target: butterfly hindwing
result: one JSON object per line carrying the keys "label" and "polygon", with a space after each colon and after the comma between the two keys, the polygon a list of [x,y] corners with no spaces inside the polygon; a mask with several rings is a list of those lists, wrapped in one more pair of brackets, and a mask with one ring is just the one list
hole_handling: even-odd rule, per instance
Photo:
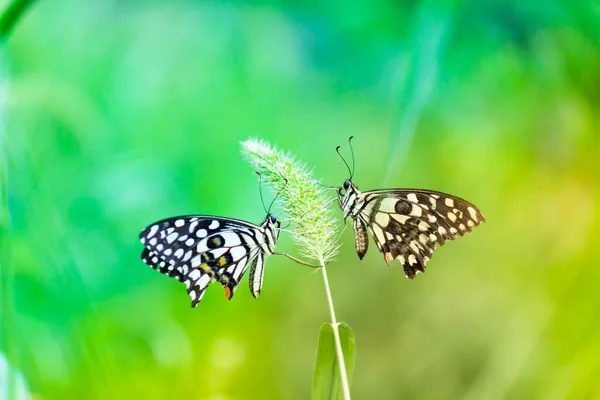
{"label": "butterfly hindwing", "polygon": [[[202,298],[207,287],[211,283],[217,281],[223,285],[227,299],[231,298],[247,268],[252,265],[253,274],[260,283],[252,293],[256,298],[260,292],[264,263],[264,253],[271,248],[265,245],[266,235],[262,227],[243,221],[227,218],[193,215],[165,219],[148,226],[139,236],[145,247],[142,253],[142,258],[145,263],[165,274],[184,282],[192,299],[192,306],[195,307]],[[260,256],[260,271],[254,273],[258,265],[257,260]],[[269,238],[272,240],[277,237],[272,234]]]}
{"label": "butterfly hindwing", "polygon": [[250,290],[253,296],[256,298],[258,297],[262,289],[263,280],[264,274],[264,268],[265,260],[263,255],[264,254],[260,253],[253,259],[252,263],[249,276],[249,280]]}

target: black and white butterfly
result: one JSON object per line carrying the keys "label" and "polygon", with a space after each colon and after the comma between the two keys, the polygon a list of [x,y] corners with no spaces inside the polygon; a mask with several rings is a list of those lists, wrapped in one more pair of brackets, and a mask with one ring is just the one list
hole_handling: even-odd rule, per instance
{"label": "black and white butterfly", "polygon": [[[367,231],[371,234],[379,250],[383,253],[386,264],[395,259],[401,261],[406,277],[413,279],[418,272],[425,272],[425,265],[432,255],[435,248],[470,231],[476,226],[485,221],[485,217],[478,208],[469,202],[459,197],[440,192],[422,189],[386,189],[361,192],[352,181],[354,165],[352,171],[344,159],[344,161],[351,175],[338,190],[338,200],[345,218],[352,218],[356,237],[356,249],[360,260],[367,253],[369,239]],[[339,145],[336,150],[339,155]]]}
{"label": "black and white butterfly", "polygon": [[143,262],[165,274],[175,278],[186,285],[188,293],[192,299],[192,307],[196,307],[203,296],[208,285],[216,281],[224,287],[226,298],[231,299],[246,270],[250,267],[250,291],[254,297],[258,297],[262,289],[265,261],[267,256],[274,253],[274,248],[279,237],[280,223],[274,215],[268,214],[260,226],[245,221],[229,218],[200,215],[192,215],[167,218],[150,225],[140,233],[140,240],[145,247],[141,256]]}

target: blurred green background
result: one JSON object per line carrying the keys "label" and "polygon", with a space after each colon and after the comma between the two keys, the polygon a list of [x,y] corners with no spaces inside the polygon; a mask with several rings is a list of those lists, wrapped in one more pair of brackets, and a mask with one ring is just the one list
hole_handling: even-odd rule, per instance
{"label": "blurred green background", "polygon": [[[338,318],[353,327],[357,342],[354,399],[600,399],[600,248],[598,217],[600,210],[600,5],[594,1],[478,1],[254,2],[39,0],[25,15],[4,47],[0,81],[0,127],[2,138],[3,202],[1,329],[3,357],[22,374],[30,396],[36,399],[308,399],[319,326],[329,318],[321,275],[286,259],[269,257],[262,296],[255,301],[244,280],[231,303],[226,300],[220,287],[211,287],[196,310],[181,284],[150,269],[140,261],[139,230],[159,218],[190,213],[222,215],[258,222],[264,218],[255,175],[239,154],[239,142],[249,137],[261,137],[303,159],[327,185],[340,185],[348,174],[334,148],[355,135],[356,183],[363,190],[387,187],[423,187],[460,195],[479,206],[489,221],[472,233],[437,250],[425,274],[410,282],[397,263],[387,268],[374,246],[361,263],[355,255],[352,229],[343,232],[341,253],[328,269]],[[286,234],[278,250],[298,254]]]}

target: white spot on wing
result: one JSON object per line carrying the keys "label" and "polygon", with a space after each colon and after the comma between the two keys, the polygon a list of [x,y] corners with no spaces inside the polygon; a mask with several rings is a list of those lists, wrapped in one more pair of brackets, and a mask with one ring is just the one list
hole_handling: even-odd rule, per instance
{"label": "white spot on wing", "polygon": [[449,211],[447,214],[448,220],[449,218],[452,222],[456,222],[457,218],[457,217],[453,212]]}
{"label": "white spot on wing", "polygon": [[435,210],[437,206],[437,202],[435,198],[434,197],[430,197],[429,199],[431,204],[431,208],[434,210]]}
{"label": "white spot on wing", "polygon": [[191,238],[190,238],[186,241],[185,245],[189,247],[193,246],[195,242],[195,240]]}
{"label": "white spot on wing", "polygon": [[410,248],[416,253],[420,253],[419,246],[418,248],[417,241],[413,240],[410,244]]}
{"label": "white spot on wing", "polygon": [[389,223],[389,215],[385,213],[382,213],[378,212],[375,217],[375,222],[383,227],[386,227]]}
{"label": "white spot on wing", "polygon": [[229,248],[220,247],[222,248],[217,248],[210,251],[212,254],[214,258],[219,258],[229,250]]}
{"label": "white spot on wing", "polygon": [[390,198],[388,197],[386,198],[385,198],[381,201],[379,209],[384,212],[391,213],[395,213],[395,206],[398,200],[394,198]]}
{"label": "white spot on wing", "polygon": [[408,258],[409,264],[412,265],[417,263],[417,262],[416,258],[414,254],[410,254]]}
{"label": "white spot on wing", "polygon": [[236,246],[238,247],[234,247],[230,250],[232,258],[236,261],[241,259],[247,254],[245,250],[242,246]]}
{"label": "white spot on wing", "polygon": [[178,227],[182,227],[185,223],[185,221],[183,219],[179,219],[175,221],[175,226]]}
{"label": "white spot on wing", "polygon": [[417,203],[418,203],[418,201],[417,197],[415,193],[410,193],[407,195],[407,199],[412,202]]}
{"label": "white spot on wing", "polygon": [[232,232],[226,232],[221,234],[224,240],[224,245],[230,247],[237,246],[241,244],[240,237],[236,234]]}
{"label": "white spot on wing", "polygon": [[199,280],[197,283],[198,286],[200,286],[201,290],[204,290],[209,283],[210,282],[210,278],[208,274],[204,274]]}
{"label": "white spot on wing", "polygon": [[467,209],[472,219],[476,222],[478,222],[478,216],[476,210],[472,207],[468,207]]}
{"label": "white spot on wing", "polygon": [[196,279],[200,278],[201,273],[200,270],[196,269],[194,269],[188,275],[191,280],[198,280]]}
{"label": "white spot on wing", "polygon": [[153,225],[150,229],[150,230],[146,236],[148,238],[150,238],[154,236],[158,230],[159,229],[158,225]]}
{"label": "white spot on wing", "polygon": [[200,229],[196,232],[196,236],[199,238],[203,238],[206,237],[208,233],[206,229]]}
{"label": "white spot on wing", "polygon": [[169,244],[175,241],[178,236],[179,235],[175,232],[169,234],[166,239]]}
{"label": "white spot on wing", "polygon": [[150,238],[149,244],[152,246],[156,245],[157,241],[157,238],[155,237],[151,239]]}
{"label": "white spot on wing", "polygon": [[199,254],[192,259],[191,264],[192,268],[196,268],[201,265],[201,257]]}
{"label": "white spot on wing", "polygon": [[181,248],[177,250],[176,251],[174,254],[175,257],[180,258],[182,257],[184,253],[184,249]]}
{"label": "white spot on wing", "polygon": [[410,217],[406,215],[400,214],[393,214],[390,216],[402,224],[405,224],[406,222]]}
{"label": "white spot on wing", "polygon": [[453,208],[454,206],[454,200],[451,198],[445,198],[444,202],[446,206]]}
{"label": "white spot on wing", "polygon": [[413,204],[412,207],[410,214],[412,216],[419,217],[422,215],[422,211],[421,207],[416,204]]}
{"label": "white spot on wing", "polygon": [[379,243],[385,243],[385,237],[381,228],[377,225],[373,225],[373,227],[372,227],[374,235]]}
{"label": "white spot on wing", "polygon": [[219,228],[220,225],[218,221],[217,220],[213,220],[209,226],[208,227],[209,229],[214,230],[218,228]]}
{"label": "white spot on wing", "polygon": [[245,259],[238,262],[240,263],[236,265],[236,269],[233,276],[235,280],[239,282],[241,274],[245,271],[246,263],[247,263],[247,259]]}

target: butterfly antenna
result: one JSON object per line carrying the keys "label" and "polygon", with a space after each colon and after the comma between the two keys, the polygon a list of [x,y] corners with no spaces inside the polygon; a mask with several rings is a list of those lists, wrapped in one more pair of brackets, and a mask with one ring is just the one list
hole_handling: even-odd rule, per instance
{"label": "butterfly antenna", "polygon": [[349,140],[348,141],[351,152],[352,160],[352,168],[350,178],[351,181],[352,179],[354,174],[355,168],[355,157],[352,145],[352,142],[353,136],[350,136]]}
{"label": "butterfly antenna", "polygon": [[287,179],[284,179],[285,182],[282,188],[278,191],[276,195],[273,199],[268,208],[267,213],[270,214],[270,212],[271,208],[276,200],[282,192],[286,185],[287,185],[288,181]]}
{"label": "butterfly antenna", "polygon": [[337,146],[336,149],[336,151],[341,158],[344,163],[346,166],[348,170],[352,177],[352,172],[349,166],[349,165],[341,154],[339,150],[341,146]]}
{"label": "butterfly antenna", "polygon": [[262,190],[262,176],[259,171],[255,171],[259,178],[259,193],[261,201],[261,203],[265,212],[268,213],[268,211],[265,206]]}

